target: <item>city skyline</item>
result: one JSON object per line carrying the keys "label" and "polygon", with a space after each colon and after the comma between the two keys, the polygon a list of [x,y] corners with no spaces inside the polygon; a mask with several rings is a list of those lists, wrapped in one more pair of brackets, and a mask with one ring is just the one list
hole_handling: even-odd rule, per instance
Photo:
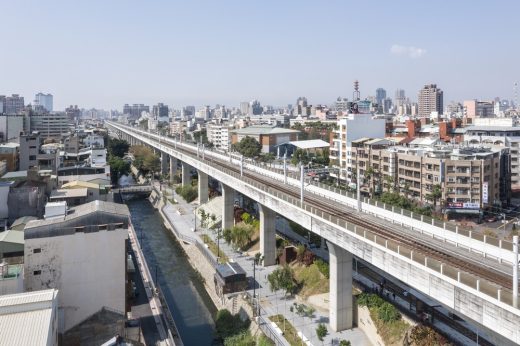
{"label": "city skyline", "polygon": [[[436,84],[445,92],[444,103],[473,99],[514,98],[513,85],[520,77],[515,59],[520,51],[513,43],[514,15],[520,8],[516,2],[502,1],[492,3],[463,1],[445,6],[399,2],[370,4],[334,2],[316,4],[308,2],[288,3],[185,3],[155,2],[128,6],[126,2],[72,4],[58,0],[47,4],[30,1],[25,3],[11,2],[4,5],[6,12],[20,15],[6,16],[0,25],[4,32],[13,32],[4,38],[9,53],[5,55],[0,94],[19,93],[29,101],[39,91],[55,95],[54,109],[61,110],[73,103],[85,108],[120,109],[124,103],[141,103],[152,105],[161,102],[176,107],[217,103],[238,107],[241,101],[260,100],[262,104],[281,106],[294,102],[299,95],[305,95],[311,104],[331,104],[338,96],[351,98],[354,80],[359,79],[362,98],[375,95],[375,90],[382,86],[391,97],[397,88],[405,89],[407,96],[416,101],[419,90],[426,84]],[[486,26],[472,22],[470,18],[480,18],[487,12]],[[484,55],[475,51],[483,44],[490,46]],[[20,26],[18,20],[23,13],[24,25]]]}

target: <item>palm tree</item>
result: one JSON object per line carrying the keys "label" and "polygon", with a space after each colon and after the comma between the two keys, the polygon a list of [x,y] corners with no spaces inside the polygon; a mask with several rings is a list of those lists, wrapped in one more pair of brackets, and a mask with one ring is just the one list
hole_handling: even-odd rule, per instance
{"label": "palm tree", "polygon": [[434,208],[434,210],[436,210],[437,202],[442,196],[442,189],[440,184],[435,184],[432,188],[432,192],[425,197],[433,202]]}
{"label": "palm tree", "polygon": [[393,192],[395,187],[395,181],[393,177],[388,175],[389,176],[385,176],[384,179],[386,183],[387,187],[387,192]]}

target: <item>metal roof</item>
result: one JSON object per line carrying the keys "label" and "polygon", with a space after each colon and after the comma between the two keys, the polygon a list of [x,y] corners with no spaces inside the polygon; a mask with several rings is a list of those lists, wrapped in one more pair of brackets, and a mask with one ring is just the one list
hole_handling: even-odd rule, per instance
{"label": "metal roof", "polygon": [[246,275],[246,273],[238,263],[234,262],[229,262],[227,263],[218,265],[216,268],[217,273],[223,278],[224,278],[236,275]]}
{"label": "metal roof", "polygon": [[233,133],[244,135],[273,135],[280,134],[301,133],[297,130],[268,126],[250,126],[248,127],[231,131]]}
{"label": "metal roof", "polygon": [[303,149],[311,149],[329,147],[330,145],[329,143],[324,141],[320,139],[315,139],[313,140],[292,141],[289,142],[289,144],[293,145],[298,148]]}
{"label": "metal roof", "polygon": [[55,306],[56,302],[58,291],[54,289],[7,295],[0,296],[0,327],[2,334],[0,341],[0,345],[41,345],[52,344],[54,340],[48,340],[48,337],[54,338],[56,336],[49,332],[53,327],[53,301]]}

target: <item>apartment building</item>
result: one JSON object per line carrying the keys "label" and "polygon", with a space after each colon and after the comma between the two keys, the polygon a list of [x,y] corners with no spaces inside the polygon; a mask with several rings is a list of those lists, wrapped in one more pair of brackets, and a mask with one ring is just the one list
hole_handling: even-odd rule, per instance
{"label": "apartment building", "polygon": [[[54,213],[52,218],[30,221],[24,228],[25,242],[24,263],[25,287],[27,291],[36,291],[53,287],[61,292],[58,297],[58,309],[63,318],[58,332],[66,332],[105,307],[124,313],[126,309],[125,289],[126,273],[126,240],[128,236],[129,212],[125,205],[100,201],[94,201],[72,208],[67,212],[64,202],[61,215]],[[50,215],[50,209],[46,208],[46,215]]]}
{"label": "apartment building", "polygon": [[470,126],[465,129],[464,140],[473,145],[481,145],[490,146],[498,148],[509,148],[511,164],[511,188],[513,192],[520,192],[520,126],[495,126],[489,125],[487,126]]}
{"label": "apartment building", "polygon": [[212,143],[217,148],[225,151],[229,151],[231,139],[230,132],[233,128],[233,126],[228,124],[207,124],[206,128],[208,141]]}
{"label": "apartment building", "polygon": [[60,112],[58,113],[54,113],[34,114],[30,116],[30,127],[32,132],[36,131],[40,133],[44,138],[60,138],[69,132],[68,123],[69,123],[69,119],[66,113]]}
{"label": "apartment building", "polygon": [[350,114],[337,120],[337,128],[333,133],[333,137],[331,140],[331,144],[329,157],[331,161],[331,165],[339,168],[339,179],[352,183],[352,142],[364,138],[381,138],[385,136],[386,119],[376,118],[369,114]]}
{"label": "apartment building", "polygon": [[19,170],[27,170],[31,167],[37,166],[37,155],[39,154],[42,141],[39,133],[28,134],[20,135],[19,156]]}
{"label": "apartment building", "polygon": [[361,191],[371,194],[391,190],[398,191],[422,203],[427,203],[435,185],[440,185],[442,193],[441,199],[446,209],[482,210],[494,205],[508,205],[510,201],[510,164],[509,151],[505,149],[448,145],[440,143],[438,139],[420,139],[411,143],[408,147],[391,145],[386,139],[366,139],[358,140],[353,145],[352,152],[353,156],[351,173],[356,174],[358,163],[361,176],[370,176],[365,179]]}

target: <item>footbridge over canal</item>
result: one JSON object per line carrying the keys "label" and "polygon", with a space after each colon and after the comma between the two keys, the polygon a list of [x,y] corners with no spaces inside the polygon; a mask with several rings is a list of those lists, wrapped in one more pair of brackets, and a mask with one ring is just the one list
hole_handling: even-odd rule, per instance
{"label": "footbridge over canal", "polygon": [[359,201],[345,194],[312,185],[305,186],[303,173],[300,178],[251,162],[247,162],[235,155],[206,150],[198,146],[112,122],[105,122],[111,135],[126,139],[132,144],[149,145],[161,153],[163,171],[170,170],[170,176],[174,175],[180,160],[183,184],[189,183],[191,166],[198,171],[199,200],[203,204],[208,198],[208,175],[221,182],[223,198],[222,226],[227,229],[233,225],[234,191],[238,192],[258,202],[260,213],[260,248],[264,258],[264,265],[275,264],[275,217],[277,213],[295,222],[326,239],[328,243],[330,259],[330,325],[335,331],[351,328],[353,323],[352,276],[352,256],[364,260],[439,302],[457,314],[472,320],[496,334],[497,343],[520,343],[520,311],[518,307],[518,266],[518,242],[494,241],[465,232],[444,223],[423,222],[411,213],[399,212],[368,200]]}

